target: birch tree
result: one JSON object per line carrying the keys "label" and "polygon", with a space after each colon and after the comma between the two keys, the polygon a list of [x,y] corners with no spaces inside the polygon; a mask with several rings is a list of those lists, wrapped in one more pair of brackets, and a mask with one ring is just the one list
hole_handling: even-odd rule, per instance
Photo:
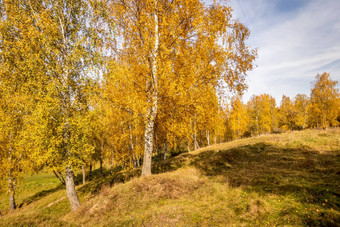
{"label": "birch tree", "polygon": [[280,108],[280,124],[282,129],[285,130],[290,130],[292,131],[295,127],[297,120],[298,111],[297,110],[294,105],[293,101],[287,96],[283,95]]}
{"label": "birch tree", "polygon": [[249,118],[246,107],[242,102],[238,96],[232,100],[231,103],[231,110],[228,115],[228,124],[230,128],[231,132],[231,139],[239,139],[247,131],[249,122]]}
{"label": "birch tree", "polygon": [[33,26],[33,19],[26,5],[23,5],[21,1],[14,0],[1,2],[0,13],[0,112],[0,180],[7,190],[9,197],[9,205],[12,210],[16,208],[15,195],[17,186],[21,177],[24,172],[29,172],[31,165],[29,165],[29,151],[26,145],[26,139],[29,134],[27,127],[33,108],[34,100],[31,95],[35,93],[36,85],[44,73],[44,67],[39,64],[41,61],[41,50],[37,47],[39,46],[40,34]]}
{"label": "birch tree", "polygon": [[262,134],[269,133],[272,131],[275,119],[276,118],[274,114],[276,114],[274,110],[273,110],[275,106],[275,99],[271,96],[268,94],[264,94],[260,95],[255,95],[251,97],[247,104],[249,117],[250,119],[249,128],[253,135],[258,135]]}
{"label": "birch tree", "polygon": [[316,75],[312,90],[311,89],[309,114],[312,120],[312,124],[324,129],[332,124],[336,124],[336,118],[338,115],[338,110],[339,102],[338,104],[339,96],[339,91],[336,87],[338,82],[332,80],[329,73],[324,72],[324,73]]}
{"label": "birch tree", "polygon": [[301,94],[297,94],[294,99],[294,106],[297,112],[296,120],[296,124],[299,129],[303,129],[307,128],[308,118],[308,111],[309,99],[307,95]]}
{"label": "birch tree", "polygon": [[37,47],[40,51],[41,61],[35,63],[43,68],[43,73],[35,86],[34,96],[36,101],[35,107],[29,127],[31,138],[30,148],[32,149],[31,156],[37,160],[38,164],[43,164],[50,168],[63,168],[65,172],[65,180],[67,195],[71,205],[71,209],[75,210],[79,205],[79,199],[75,187],[73,170],[83,164],[82,159],[94,150],[88,129],[91,123],[91,118],[89,102],[89,97],[91,96],[93,80],[104,59],[103,53],[107,50],[106,42],[110,37],[110,26],[105,13],[106,1],[60,0],[37,1],[29,0],[22,0],[12,6],[25,8],[31,19],[32,26],[39,35],[39,43]]}
{"label": "birch tree", "polygon": [[231,8],[217,3],[208,6],[198,0],[173,1],[167,0],[148,0],[144,1],[134,0],[123,1],[116,0],[111,3],[111,12],[116,22],[116,32],[117,36],[115,53],[112,60],[111,72],[119,69],[121,64],[128,68],[131,86],[130,87],[142,94],[141,102],[144,102],[144,108],[139,114],[144,115],[144,152],[142,176],[149,176],[151,172],[151,163],[154,146],[155,130],[155,123],[158,114],[162,111],[160,103],[169,97],[178,96],[182,97],[186,100],[190,100],[188,96],[192,90],[200,90],[202,84],[210,84],[213,88],[223,86],[231,90],[243,91],[246,87],[244,80],[247,71],[252,69],[256,53],[246,45],[245,41],[249,35],[249,30],[239,22],[231,18]]}

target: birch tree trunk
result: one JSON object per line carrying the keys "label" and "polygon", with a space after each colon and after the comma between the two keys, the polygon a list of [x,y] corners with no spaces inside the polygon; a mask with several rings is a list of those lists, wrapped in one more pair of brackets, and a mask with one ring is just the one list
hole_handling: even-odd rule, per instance
{"label": "birch tree trunk", "polygon": [[[73,172],[71,168],[71,166],[67,166],[65,172],[65,180],[66,190],[67,196],[71,206],[71,210],[73,211],[77,209],[80,205],[80,203],[78,195],[75,188],[75,181]],[[67,143],[69,142],[69,136],[67,135],[69,130],[66,130],[66,133],[64,134],[64,138]],[[70,158],[70,151],[67,151],[67,154]],[[67,129],[69,128],[67,127],[66,127]]]}
{"label": "birch tree trunk", "polygon": [[207,144],[209,147],[210,145],[210,135],[209,130],[206,130]]}
{"label": "birch tree trunk", "polygon": [[197,140],[197,115],[195,112],[194,125],[194,150],[198,149],[200,148]]}
{"label": "birch tree trunk", "polygon": [[69,200],[71,206],[71,210],[73,211],[77,209],[80,205],[80,203],[78,195],[75,188],[74,177],[73,171],[72,171],[70,167],[67,167],[66,170],[65,182],[66,184],[66,190],[67,196]]}
{"label": "birch tree trunk", "polygon": [[15,192],[9,194],[9,200],[10,210],[15,210],[16,208],[16,206],[14,193]]}
{"label": "birch tree trunk", "polygon": [[187,149],[189,153],[191,152],[189,139],[187,139]]}
{"label": "birch tree trunk", "polygon": [[[14,210],[16,209],[15,196],[15,192],[16,180],[12,175],[12,169],[10,168],[8,172],[8,184],[9,202],[10,210]],[[11,145],[8,151],[8,163],[11,163],[12,161],[12,147]],[[9,140],[12,141],[12,135],[10,132]]]}
{"label": "birch tree trunk", "polygon": [[[137,167],[139,168],[140,166],[140,158],[139,154],[136,153],[135,155]],[[138,145],[138,136],[135,136],[135,143],[137,147]],[[137,128],[137,124],[135,120],[135,128]]]}
{"label": "birch tree trunk", "polygon": [[167,141],[165,138],[164,145],[164,160],[166,160],[167,156]]}
{"label": "birch tree trunk", "polygon": [[[67,27],[64,20],[59,16],[59,22],[60,30],[62,38],[61,55],[61,61],[63,65],[62,70],[63,68],[63,74],[61,80],[61,88],[65,92],[60,96],[62,114],[64,119],[63,120],[63,139],[65,144],[63,149],[66,149],[67,159],[68,159],[72,156],[68,147],[70,143],[70,126],[68,117],[70,116],[71,104],[70,77],[68,65],[69,59],[67,46],[68,42],[67,33],[66,29]],[[75,181],[74,176],[71,165],[67,165],[65,172],[65,180],[66,190],[67,196],[71,206],[72,211],[76,210],[80,205],[79,198],[75,188]]]}
{"label": "birch tree trunk", "polygon": [[10,210],[14,210],[16,209],[15,196],[15,182],[12,181],[16,181],[10,176],[8,178],[8,183],[9,183],[8,187],[9,197],[9,202]]}
{"label": "birch tree trunk", "polygon": [[129,128],[130,144],[129,146],[130,154],[130,159],[131,161],[129,162],[132,162],[134,168],[137,168],[137,163],[134,152],[134,144],[133,135],[132,126],[129,122],[128,126]]}
{"label": "birch tree trunk", "polygon": [[152,53],[149,59],[150,65],[151,67],[152,81],[150,81],[151,86],[148,86],[150,91],[149,98],[149,102],[150,106],[147,111],[146,118],[146,124],[144,136],[145,145],[144,146],[144,155],[142,171],[142,176],[151,176],[151,167],[154,137],[154,130],[155,120],[157,115],[158,103],[158,99],[157,68],[157,58],[159,42],[158,23],[157,4],[157,0],[155,0],[154,5],[154,35],[155,39],[154,46]]}
{"label": "birch tree trunk", "polygon": [[137,166],[139,169],[140,165],[140,158],[137,157],[136,160]]}
{"label": "birch tree trunk", "polygon": [[154,96],[154,93],[153,96],[153,104],[151,108],[149,108],[147,116],[146,123],[144,138],[145,142],[144,151],[144,155],[142,171],[142,176],[150,176],[151,174],[151,165],[153,148],[154,132],[154,126],[155,120],[157,113],[157,96]]}

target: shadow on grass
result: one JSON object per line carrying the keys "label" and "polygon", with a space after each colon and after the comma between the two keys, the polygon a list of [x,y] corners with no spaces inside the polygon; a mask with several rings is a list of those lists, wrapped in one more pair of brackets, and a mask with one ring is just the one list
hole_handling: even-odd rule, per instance
{"label": "shadow on grass", "polygon": [[[99,169],[92,171],[91,176],[86,177],[91,179],[84,185],[80,186],[78,190],[82,194],[90,193],[94,194],[99,192],[103,186],[111,186],[118,183],[123,183],[128,181],[135,177],[139,177],[141,174],[141,169],[139,168],[137,169],[123,170],[119,167],[114,168],[112,174],[110,170],[103,169],[103,175]],[[155,174],[166,172],[173,171],[183,166],[188,158],[192,156],[184,151],[178,151],[169,159],[160,161],[154,160],[154,163],[152,167],[152,173]],[[82,182],[82,174],[79,174],[75,177],[78,183]]]}
{"label": "shadow on grass", "polygon": [[174,171],[184,166],[187,162],[192,156],[192,155],[188,153],[184,153],[184,154],[173,157],[169,159],[154,163],[152,167],[152,172],[153,174],[157,174],[161,173]]}
{"label": "shadow on grass", "polygon": [[[103,175],[100,169],[96,169],[92,171],[91,175],[87,175],[87,181],[85,185],[79,185],[82,181],[82,174],[77,174],[75,177],[76,184],[81,186],[76,190],[83,194],[91,193],[93,194],[99,192],[104,185],[111,186],[117,183],[123,183],[135,177],[140,176],[140,170],[138,169],[136,170],[122,171],[120,167],[118,167],[113,170],[112,174],[110,170],[103,169]],[[51,194],[60,190],[64,190],[66,186],[60,183],[57,187],[46,190],[43,190],[30,197],[24,199],[24,201],[17,206],[20,208],[40,199]]]}
{"label": "shadow on grass", "polygon": [[[118,183],[123,183],[133,178],[133,177],[137,177],[140,176],[141,171],[139,169],[133,170],[124,170],[122,172],[120,168],[115,168],[112,174],[110,170],[103,170],[104,176],[101,173],[99,169],[94,171],[93,171],[91,179],[91,181],[88,181],[85,185],[79,186],[81,187],[77,190],[81,193],[84,194],[90,193],[94,194],[99,192],[103,186],[111,186]],[[80,178],[83,176],[81,175],[80,176],[76,176]]]}
{"label": "shadow on grass", "polygon": [[65,189],[65,186],[63,184],[59,184],[57,187],[46,190],[43,190],[30,197],[24,199],[24,201],[20,204],[17,206],[20,208],[25,205],[27,205],[42,198],[60,190]]}
{"label": "shadow on grass", "polygon": [[[340,208],[340,195],[338,190],[340,185],[340,152],[331,152],[321,154],[306,147],[295,149],[284,149],[263,143],[258,144],[243,146],[227,150],[215,151],[207,151],[193,157],[191,164],[201,170],[205,175],[214,176],[223,176],[231,186],[251,186],[251,189],[261,192],[269,192],[286,195],[288,193],[298,193],[303,195],[302,202],[317,203],[324,202],[327,196],[335,196],[338,198],[332,203],[327,204],[333,208]],[[305,196],[311,194],[310,198]]]}
{"label": "shadow on grass", "polygon": [[[320,153],[305,146],[298,148],[285,148],[285,149],[264,143],[258,143],[253,145],[242,146],[226,150],[220,150],[216,151],[212,150],[203,152],[196,155],[186,154],[182,155],[155,165],[155,173],[173,171],[189,163],[201,171],[204,175],[211,176],[217,176],[231,186],[236,187],[242,186],[249,191],[254,191],[260,194],[269,194],[271,193],[285,196],[289,195],[307,206],[313,204],[330,210],[332,209],[340,211],[340,150],[326,153]],[[319,213],[319,220],[308,220],[308,216],[304,223],[314,224],[329,225],[340,222],[339,216],[330,215],[326,218],[327,214]]]}

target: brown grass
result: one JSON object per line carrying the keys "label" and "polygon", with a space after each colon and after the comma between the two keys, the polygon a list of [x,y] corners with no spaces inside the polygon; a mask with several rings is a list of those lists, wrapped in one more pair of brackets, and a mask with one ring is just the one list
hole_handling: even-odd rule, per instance
{"label": "brown grass", "polygon": [[[191,168],[192,169],[179,170],[175,172],[152,176],[144,178],[133,179],[128,184],[119,184],[112,188],[104,187],[99,194],[82,205],[82,207],[75,212],[71,214],[63,219],[69,221],[82,219],[81,224],[90,223],[96,224],[92,220],[99,220],[103,218],[107,215],[107,212],[114,213],[119,216],[128,214],[136,210],[148,209],[151,203],[157,203],[158,201],[175,200],[198,189],[198,188],[205,183],[201,176],[199,174],[198,170]],[[112,221],[110,217],[105,217]]]}
{"label": "brown grass", "polygon": [[81,193],[82,207],[70,214],[67,200],[58,200],[65,195],[64,191],[57,191],[46,195],[12,213],[0,218],[0,225],[29,225],[52,226],[56,225],[111,226],[306,226],[336,226],[340,221],[340,129],[330,129],[326,130],[310,130],[274,135],[267,135],[214,145],[181,155],[154,165],[153,171],[158,174],[144,178],[132,178],[137,174],[124,172],[93,181],[78,189]]}

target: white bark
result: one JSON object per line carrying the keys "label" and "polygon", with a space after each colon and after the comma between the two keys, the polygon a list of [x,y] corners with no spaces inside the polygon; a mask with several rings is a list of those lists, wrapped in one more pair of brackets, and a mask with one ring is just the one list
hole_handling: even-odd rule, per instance
{"label": "white bark", "polygon": [[146,124],[144,138],[145,143],[144,150],[144,155],[142,171],[142,176],[151,176],[151,165],[153,148],[154,132],[154,125],[157,114],[158,104],[158,89],[157,72],[157,58],[159,43],[158,20],[157,4],[157,0],[155,0],[155,5],[154,10],[155,8],[154,17],[154,35],[155,39],[154,46],[150,59],[151,67],[151,72],[152,80],[150,81],[152,86],[149,87],[149,102],[150,106],[147,111],[146,118]]}
{"label": "white bark", "polygon": [[164,145],[164,160],[166,160],[167,156],[167,141],[165,138]]}
{"label": "white bark", "polygon": [[[16,179],[12,176],[12,169],[10,168],[8,172],[8,186],[9,202],[10,210],[12,210],[16,209],[15,196]],[[10,145],[8,152],[8,163],[11,163],[12,161],[12,148]],[[10,132],[9,138],[11,144],[12,141],[12,134]]]}
{"label": "white bark", "polygon": [[200,147],[197,140],[197,115],[195,112],[194,125],[194,150],[199,149]]}
{"label": "white bark", "polygon": [[9,175],[8,180],[8,184],[9,182],[8,186],[9,198],[9,202],[10,210],[12,210],[16,209],[15,196],[15,186],[16,180],[14,179]]}
{"label": "white bark", "polygon": [[67,167],[66,170],[65,182],[66,184],[66,190],[67,196],[69,200],[71,206],[71,210],[73,211],[77,209],[80,205],[80,203],[78,195],[75,188],[74,177],[73,171],[72,171],[70,167]]}
{"label": "white bark", "polygon": [[9,198],[10,210],[15,210],[16,209],[16,205],[15,200],[14,192],[9,194]]}
{"label": "white bark", "polygon": [[206,130],[207,144],[209,147],[210,145],[210,135],[209,130]]}

